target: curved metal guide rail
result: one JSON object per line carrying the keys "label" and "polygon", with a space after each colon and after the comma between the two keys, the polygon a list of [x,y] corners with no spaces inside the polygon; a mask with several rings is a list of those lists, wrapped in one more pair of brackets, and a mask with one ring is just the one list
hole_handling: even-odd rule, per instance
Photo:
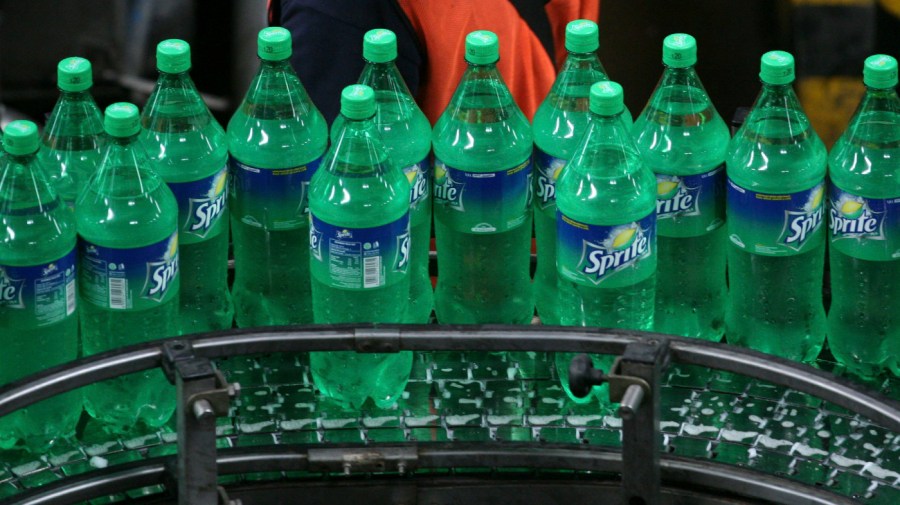
{"label": "curved metal guide rail", "polygon": [[[900,404],[892,399],[900,383],[889,377],[861,386],[826,372],[748,350],[694,340],[634,332],[531,326],[317,326],[231,331],[149,343],[85,359],[0,388],[0,416],[62,392],[106,379],[154,367],[168,368],[179,392],[179,414],[162,431],[138,428],[128,435],[108,436],[96,422],[84,418],[76,436],[40,456],[6,452],[0,465],[0,504],[75,503],[88,500],[172,503],[177,493],[185,504],[215,503],[221,499],[213,484],[218,480],[234,499],[272,504],[272,482],[310,494],[323,485],[356,489],[372,500],[372,491],[356,485],[358,474],[369,475],[368,487],[378,482],[434,503],[460,501],[449,489],[488,499],[490,488],[522,478],[521,486],[552,487],[562,478],[556,470],[570,470],[563,481],[595,496],[602,491],[620,503],[668,503],[691,494],[697,503],[900,503]],[[316,393],[303,352],[315,350],[396,351],[402,349],[417,351],[411,379],[403,398],[393,407],[381,410],[370,403],[351,411]],[[621,376],[644,378],[650,387],[631,415],[622,415],[609,402],[572,403],[561,390],[553,364],[552,351],[622,355]],[[213,417],[232,383],[241,383],[241,393],[224,418]],[[551,492],[561,503],[572,500],[567,492]],[[478,488],[489,476],[494,484]],[[228,384],[215,380],[218,370]]]}

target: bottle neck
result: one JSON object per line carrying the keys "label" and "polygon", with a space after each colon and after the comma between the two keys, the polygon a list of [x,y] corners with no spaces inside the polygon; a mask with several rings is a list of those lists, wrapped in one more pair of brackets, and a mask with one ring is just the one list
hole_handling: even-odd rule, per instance
{"label": "bottle neck", "polygon": [[260,71],[283,71],[292,68],[290,64],[290,59],[276,60],[272,60],[260,59]]}
{"label": "bottle neck", "polygon": [[870,109],[883,110],[897,111],[898,97],[897,91],[896,87],[882,88],[867,87],[863,100],[862,105]]}
{"label": "bottle neck", "polygon": [[91,88],[87,88],[89,89],[78,91],[69,91],[60,89],[60,101],[69,102],[83,102],[87,101],[94,102],[91,93],[90,95]]}
{"label": "bottle neck", "polygon": [[665,65],[665,69],[664,71],[661,85],[693,85],[695,80],[698,78],[694,66],[680,67],[676,67]]}
{"label": "bottle neck", "polygon": [[577,52],[569,51],[565,62],[563,66],[563,72],[568,68],[579,68],[592,67],[600,64],[599,58],[596,52]]}

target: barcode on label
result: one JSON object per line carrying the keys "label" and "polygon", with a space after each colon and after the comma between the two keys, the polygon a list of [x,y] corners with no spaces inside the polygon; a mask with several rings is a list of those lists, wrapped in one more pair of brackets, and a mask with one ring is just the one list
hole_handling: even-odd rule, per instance
{"label": "barcode on label", "polygon": [[109,305],[111,309],[127,309],[127,298],[126,296],[128,283],[127,278],[111,278],[108,279],[109,295]]}
{"label": "barcode on label", "polygon": [[372,288],[379,287],[380,283],[381,257],[379,256],[371,256],[363,259],[364,274],[363,285],[364,288]]}
{"label": "barcode on label", "polygon": [[66,315],[68,316],[74,313],[76,309],[76,284],[74,279],[66,284]]}

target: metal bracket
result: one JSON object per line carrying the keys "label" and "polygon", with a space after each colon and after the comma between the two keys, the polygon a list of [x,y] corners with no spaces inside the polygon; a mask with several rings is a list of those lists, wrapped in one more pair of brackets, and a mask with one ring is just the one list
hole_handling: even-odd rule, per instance
{"label": "metal bracket", "polygon": [[218,485],[218,472],[216,456],[216,417],[228,415],[232,398],[239,396],[240,384],[228,384],[222,374],[214,369],[209,359],[195,356],[190,341],[172,340],[163,345],[163,368],[170,380],[175,383],[177,390],[177,424],[178,448],[176,478],[178,491],[178,503],[184,505],[241,505],[227,498],[227,494]]}
{"label": "metal bracket", "polygon": [[661,378],[670,361],[669,340],[662,336],[655,336],[629,344],[622,355],[614,363],[612,376],[615,383],[615,398],[612,383],[610,389],[610,400],[620,402],[619,414],[623,421],[622,436],[623,471],[622,476],[623,498],[622,503],[626,505],[648,505],[661,503],[660,432]]}
{"label": "metal bracket", "polygon": [[240,396],[240,383],[235,383],[229,384],[220,371],[214,370],[216,388],[196,393],[190,396],[187,400],[193,411],[195,416],[199,419],[204,416],[225,417],[229,415],[231,400]]}
{"label": "metal bracket", "polygon": [[621,369],[623,356],[615,359],[607,378],[609,385],[609,390],[608,394],[611,402],[620,404],[619,413],[623,419],[634,415],[640,406],[645,396],[649,396],[651,392],[651,387],[643,378],[622,374]]}

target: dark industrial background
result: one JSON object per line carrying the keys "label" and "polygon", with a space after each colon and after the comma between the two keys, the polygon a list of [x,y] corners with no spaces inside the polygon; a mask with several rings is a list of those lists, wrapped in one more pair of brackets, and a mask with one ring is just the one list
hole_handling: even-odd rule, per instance
{"label": "dark industrial background", "polygon": [[[661,41],[666,34],[680,31],[693,34],[699,42],[698,71],[720,113],[728,120],[737,107],[750,105],[758,92],[758,64],[761,54],[774,48],[793,52],[797,61],[797,89],[816,128],[829,146],[845,127],[863,89],[860,74],[864,57],[880,51],[897,56],[900,48],[900,0],[603,0],[601,6],[601,59],[611,77],[624,85],[627,106],[637,116],[661,74]],[[77,55],[89,58],[94,65],[95,97],[101,107],[121,99],[143,104],[155,81],[154,52],[157,41],[178,36],[191,43],[193,51],[192,77],[223,126],[239,102],[256,68],[255,44],[257,31],[266,25],[265,0],[0,0],[0,124],[24,116],[42,123],[58,96],[55,81],[56,62],[65,57]]]}

